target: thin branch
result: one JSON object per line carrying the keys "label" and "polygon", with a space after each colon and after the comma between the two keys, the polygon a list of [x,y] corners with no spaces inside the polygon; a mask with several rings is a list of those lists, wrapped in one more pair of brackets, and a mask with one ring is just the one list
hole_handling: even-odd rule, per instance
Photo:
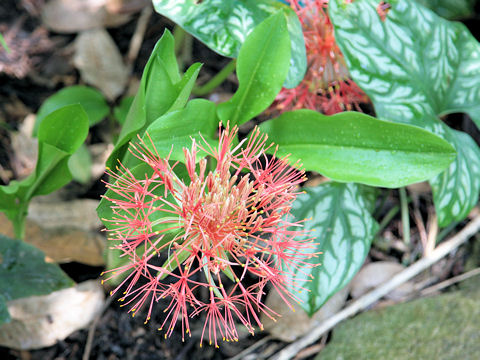
{"label": "thin branch", "polygon": [[329,331],[339,323],[348,318],[363,310],[396,288],[420,273],[444,257],[464,243],[473,235],[480,230],[480,214],[473,219],[461,231],[447,241],[442,243],[427,257],[423,258],[410,266],[393,277],[387,282],[381,285],[372,291],[361,297],[344,309],[328,319],[319,326],[313,328],[303,337],[285,348],[271,359],[274,360],[287,360],[291,359],[302,349],[315,342],[324,334]]}
{"label": "thin branch", "polygon": [[242,351],[233,357],[232,357],[227,360],[239,360],[243,358],[247,355],[266,343],[273,338],[271,335],[269,335],[261,339]]}
{"label": "thin branch", "polygon": [[420,295],[421,297],[426,296],[432,295],[438,291],[457,283],[463,281],[467,279],[475,276],[480,275],[480,268],[476,268],[476,269],[470,271],[451,278],[439,283],[425,289],[421,291]]}
{"label": "thin branch", "polygon": [[151,5],[147,5],[142,11],[139,17],[135,31],[130,41],[129,48],[126,59],[126,63],[129,69],[133,69],[133,65],[138,56],[143,40],[147,27],[148,23],[153,12]]}
{"label": "thin branch", "polygon": [[90,358],[90,354],[93,342],[94,336],[95,331],[98,324],[103,315],[103,314],[110,305],[114,297],[110,296],[111,297],[108,297],[103,306],[101,310],[97,315],[90,326],[87,337],[87,339],[84,351],[82,358],[82,360],[89,360]]}

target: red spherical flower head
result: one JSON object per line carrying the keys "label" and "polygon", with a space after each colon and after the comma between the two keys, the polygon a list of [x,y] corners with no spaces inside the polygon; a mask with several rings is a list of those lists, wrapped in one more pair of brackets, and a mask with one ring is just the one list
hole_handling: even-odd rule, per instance
{"label": "red spherical flower head", "polygon": [[270,111],[277,112],[283,112],[303,108],[315,110],[329,115],[354,109],[360,111],[359,103],[367,103],[368,99],[363,92],[349,77],[344,58],[335,41],[333,26],[327,13],[328,0],[303,0],[301,5],[299,0],[290,0],[291,7],[296,11],[302,25],[307,55],[307,71],[305,77],[299,85],[292,89],[283,88],[277,97]]}
{"label": "red spherical flower head", "polygon": [[[162,327],[166,337],[171,335],[177,322],[181,322],[182,337],[190,333],[189,318],[203,315],[206,321],[202,333],[216,346],[218,338],[229,341],[238,339],[236,323],[241,322],[252,334],[256,326],[262,329],[259,312],[271,317],[278,315],[262,302],[267,284],[277,291],[287,303],[298,300],[294,294],[306,279],[296,279],[294,274],[301,273],[304,267],[315,266],[310,259],[316,256],[312,240],[302,226],[302,221],[295,221],[289,213],[298,192],[298,185],[306,179],[298,163],[289,166],[287,157],[281,158],[266,156],[266,137],[256,128],[250,138],[235,145],[238,127],[228,127],[220,132],[218,146],[214,147],[204,140],[198,145],[194,140],[190,149],[184,149],[185,167],[160,156],[151,141],[131,145],[131,153],[145,165],[141,172],[134,173],[122,165],[117,172],[108,171],[115,182],[107,185],[114,195],[108,197],[114,214],[111,219],[107,219],[110,238],[128,261],[126,265],[110,271],[106,280],[123,274],[126,278],[112,293],[125,289],[120,301],[129,306],[133,315],[141,306],[146,306],[148,322],[155,302],[166,298],[165,318]],[[212,163],[203,157],[199,159],[199,152],[214,159]],[[169,258],[162,264],[159,260],[161,253]]]}

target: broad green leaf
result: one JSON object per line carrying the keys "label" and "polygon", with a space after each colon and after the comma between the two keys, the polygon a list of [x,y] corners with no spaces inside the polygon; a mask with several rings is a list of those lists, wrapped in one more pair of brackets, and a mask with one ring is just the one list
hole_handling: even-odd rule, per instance
{"label": "broad green leaf", "polygon": [[70,158],[68,162],[68,167],[72,175],[73,180],[80,182],[78,183],[86,184],[90,181],[91,177],[92,158],[90,153],[87,147],[83,144],[79,148]]}
{"label": "broad green leaf", "polygon": [[228,120],[233,124],[242,124],[259,114],[271,104],[281,89],[289,67],[290,45],[285,18],[281,11],[261,23],[246,39],[238,57],[237,68],[237,74],[239,82],[239,87],[233,97],[228,101],[218,105],[218,116],[226,124]]}
{"label": "broad green leaf", "polygon": [[35,172],[28,178],[20,182],[14,182],[8,186],[0,186],[0,198],[12,205],[14,202],[17,207],[26,201],[28,202],[33,196],[37,195],[46,194],[61,187],[71,180],[71,175],[67,167],[68,158],[83,144],[88,132],[88,118],[81,105],[68,105],[51,113],[43,120],[38,133],[39,147],[38,157]]}
{"label": "broad green leaf", "polygon": [[38,133],[38,139],[40,144],[43,143],[53,146],[69,154],[73,154],[83,143],[88,133],[88,116],[81,105],[68,105],[57,110],[51,113],[43,120]]}
{"label": "broad green leaf", "polygon": [[12,239],[0,234],[0,255],[2,260],[0,263],[0,295],[7,301],[32,296],[48,294],[52,292],[73,286],[74,282],[55,264],[45,262],[45,256],[43,252],[33,246],[22,241]]}
{"label": "broad green leaf", "polygon": [[144,70],[140,86],[126,118],[118,140],[107,162],[107,166],[115,168],[117,159],[122,160],[128,147],[128,142],[137,134],[143,135],[147,127],[155,120],[167,112],[179,109],[185,106],[196,79],[201,66],[200,64],[193,64],[187,71],[183,78],[180,75],[174,52],[174,41],[173,37],[169,31],[165,30],[164,34],[155,47]]}
{"label": "broad green leaf", "polygon": [[[202,142],[202,136],[206,141],[214,139],[218,126],[218,121],[216,117],[216,107],[214,103],[203,99],[196,99],[189,102],[184,109],[168,113],[155,121],[147,128],[146,132],[150,137],[156,150],[160,156],[165,157],[171,153],[170,160],[184,161],[184,157],[183,148],[191,149],[192,139],[195,139],[197,143]],[[142,137],[147,145],[149,145],[149,140],[147,136]]]}
{"label": "broad green leaf", "polygon": [[314,230],[308,235],[315,237],[316,247],[314,252],[322,252],[320,259],[314,258],[310,261],[320,261],[321,265],[308,270],[307,274],[298,272],[297,279],[305,279],[308,274],[313,275],[313,279],[303,282],[300,286],[311,291],[299,291],[298,295],[304,302],[300,304],[308,314],[312,315],[334,294],[346,285],[353,277],[361,267],[370,248],[370,244],[378,228],[377,224],[366,208],[368,204],[361,194],[358,185],[337,183],[331,182],[312,188],[305,188],[305,193],[299,195],[293,204],[291,213],[297,220],[308,219],[304,224],[306,230]]}
{"label": "broad green leaf", "polygon": [[448,19],[459,19],[471,17],[475,14],[474,8],[476,0],[417,0],[417,2],[437,13],[438,15]]}
{"label": "broad green leaf", "polygon": [[95,125],[108,115],[110,109],[102,93],[95,89],[85,86],[78,85],[65,88],[59,91],[45,100],[39,110],[37,114],[34,132],[36,134],[41,123],[46,116],[56,110],[67,105],[78,104],[82,106],[87,114],[90,126]]}
{"label": "broad green leaf", "polygon": [[356,112],[343,112],[330,117],[311,110],[303,109],[282,114],[279,118],[261,124],[260,129],[269,135],[269,140],[279,145],[278,154],[282,156],[290,153],[294,161],[300,158],[306,170],[314,170],[332,179],[343,182],[357,182],[369,185],[387,187],[398,187],[428,179],[445,169],[455,157],[455,150],[448,142],[433,134],[417,127],[394,123],[376,119],[368,115]]}
{"label": "broad green leaf", "polygon": [[[458,137],[437,117],[452,112],[467,112],[479,126],[480,122],[480,46],[463,24],[447,21],[412,0],[395,1],[384,22],[377,13],[378,0],[359,0],[346,5],[343,0],[329,1],[329,14],[335,29],[335,37],[345,57],[352,78],[363,89],[373,102],[378,117],[419,126],[429,130],[445,138],[457,148],[458,156],[442,176],[442,181],[437,178],[432,181],[436,209],[439,215],[439,224],[443,227],[456,220],[461,220],[478,198],[480,188],[476,182],[480,175],[477,166],[467,166],[478,149],[471,139],[458,143]],[[468,150],[459,148],[467,145]]]}
{"label": "broad green leaf", "polygon": [[169,18],[219,54],[229,57],[237,57],[243,44],[248,36],[258,24],[280,9],[284,12],[291,41],[291,65],[284,86],[288,88],[293,88],[302,80],[306,70],[306,53],[301,25],[295,13],[290,7],[275,0],[206,0],[202,1],[190,0],[153,0],[154,7],[157,12]]}
{"label": "broad green leaf", "polygon": [[81,105],[68,105],[57,110],[51,113],[43,120],[38,133],[39,147],[39,151],[35,175],[35,181],[32,187],[36,190],[32,192],[32,196],[39,195],[45,195],[67,184],[72,178],[68,166],[69,157],[83,144],[88,133],[88,117]]}
{"label": "broad green leaf", "polygon": [[72,177],[68,167],[68,161],[70,157],[83,143],[88,133],[88,117],[81,105],[76,104],[63,107],[49,114],[41,123],[38,134],[39,148],[35,172],[20,182],[13,182],[7,186],[0,186],[0,198],[2,202],[0,208],[14,224],[15,230],[18,237],[23,237],[23,224],[28,208],[28,204],[33,196],[44,195],[56,190],[69,182]]}
{"label": "broad green leaf", "polygon": [[6,299],[0,293],[0,326],[5,323],[7,323],[11,321],[11,318],[7,308]]}

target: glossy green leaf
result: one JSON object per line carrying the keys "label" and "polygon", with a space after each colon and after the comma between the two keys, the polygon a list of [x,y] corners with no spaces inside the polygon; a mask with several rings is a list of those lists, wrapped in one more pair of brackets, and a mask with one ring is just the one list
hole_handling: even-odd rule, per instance
{"label": "glossy green leaf", "polygon": [[[479,126],[480,121],[480,46],[463,24],[447,21],[412,0],[394,1],[385,21],[381,20],[376,11],[378,2],[374,0],[359,0],[347,5],[343,0],[329,1],[330,16],[335,28],[335,37],[345,57],[352,78],[367,93],[374,105],[378,117],[394,121],[412,124],[425,128],[451,141],[458,151],[458,156],[442,176],[441,181],[437,178],[432,181],[435,203],[441,227],[457,220],[461,220],[478,198],[480,189],[476,180],[480,177],[477,160],[472,159],[479,149],[466,134],[461,144],[451,129],[441,122],[438,116],[453,112],[467,112]],[[467,149],[460,149],[464,142]]]}
{"label": "glossy green leaf", "polygon": [[286,22],[282,12],[278,12],[261,23],[247,38],[240,51],[237,66],[237,74],[239,82],[239,87],[233,97],[228,101],[218,106],[218,116],[225,124],[228,120],[233,124],[242,124],[265,110],[273,101],[281,89],[289,67],[290,45]]}
{"label": "glossy green leaf", "polygon": [[38,160],[35,172],[35,182],[33,186],[35,190],[31,195],[45,195],[67,184],[72,178],[68,166],[69,156],[73,154],[84,142],[88,133],[88,118],[82,106],[78,105],[68,105],[51,113],[43,120],[38,132],[39,148]]}
{"label": "glossy green leaf", "polygon": [[269,140],[279,145],[278,154],[282,156],[288,154],[292,154],[292,160],[301,159],[306,170],[314,170],[334,180],[345,182],[357,182],[369,185],[387,187],[398,187],[428,179],[445,169],[455,157],[455,151],[449,143],[434,134],[416,127],[379,120],[365,114],[356,112],[343,112],[330,117],[311,110],[304,109],[285,113],[278,118],[261,124],[260,129],[269,135]]}
{"label": "glossy green leaf", "polygon": [[107,116],[110,110],[106,101],[101,92],[90,87],[78,85],[65,88],[59,91],[45,100],[39,110],[37,114],[34,132],[36,134],[41,123],[46,116],[56,110],[67,105],[78,104],[82,106],[87,114],[90,126],[95,125]]}
{"label": "glossy green leaf", "polygon": [[91,179],[92,158],[90,153],[87,147],[83,143],[76,152],[72,155],[68,161],[68,167],[72,175],[73,180],[83,184],[87,184]]}
{"label": "glossy green leaf", "polygon": [[[195,139],[197,143],[202,142],[202,137],[206,140],[213,140],[218,129],[219,124],[216,115],[216,106],[213,102],[202,99],[196,99],[189,102],[184,109],[171,112],[161,117],[154,122],[147,128],[146,132],[150,137],[156,150],[160,156],[165,157],[170,154],[170,160],[184,161],[184,157],[183,148],[191,149],[192,139]],[[144,136],[145,143],[149,145],[148,137]]]}
{"label": "glossy green leaf", "polygon": [[284,86],[288,88],[293,88],[302,80],[306,70],[306,53],[301,25],[295,13],[290,7],[275,0],[206,0],[202,1],[190,0],[153,0],[154,7],[157,12],[169,18],[219,54],[230,57],[237,57],[243,43],[256,26],[271,15],[281,9],[285,14],[291,42],[291,65]]}
{"label": "glossy green leaf", "polygon": [[367,201],[362,197],[362,192],[356,184],[328,183],[312,188],[305,188],[306,193],[299,195],[293,204],[291,213],[297,220],[310,219],[303,224],[307,230],[313,230],[310,236],[316,237],[316,244],[315,252],[322,252],[320,258],[311,258],[316,262],[320,261],[321,265],[308,270],[306,275],[298,272],[297,279],[306,279],[308,274],[313,275],[313,279],[303,282],[300,286],[311,291],[299,291],[298,296],[304,301],[300,304],[308,314],[312,315],[334,294],[346,285],[353,277],[361,267],[370,248],[371,243],[378,227],[375,221],[366,208],[368,207]]}
{"label": "glossy green leaf", "polygon": [[81,105],[76,104],[63,107],[49,114],[41,123],[38,134],[39,148],[37,162],[35,170],[29,177],[19,182],[14,181],[7,186],[0,186],[0,210],[5,212],[8,218],[13,221],[17,237],[22,237],[23,222],[26,215],[30,199],[35,196],[47,194],[67,184],[73,178],[68,168],[68,161],[70,157],[83,143],[88,133],[88,117]]}
{"label": "glossy green leaf", "polygon": [[117,159],[123,159],[128,147],[128,142],[137,134],[143,135],[147,127],[155,120],[159,117],[168,112],[180,109],[185,106],[200,70],[201,64],[194,64],[190,67],[182,78],[179,71],[174,52],[174,38],[167,29],[156,45],[148,61],[144,71],[139,89],[131,106],[127,116],[118,140],[107,162],[107,166],[115,168]]}
{"label": "glossy green leaf", "polygon": [[0,293],[0,327],[1,325],[2,324],[7,323],[11,321],[11,319],[6,302],[6,299]]}
{"label": "glossy green leaf", "polygon": [[0,295],[7,301],[32,296],[48,294],[52,292],[73,286],[74,282],[55,264],[45,262],[45,256],[43,252],[33,246],[22,241],[12,239],[0,234],[0,255],[2,260],[0,263]]}
{"label": "glossy green leaf", "polygon": [[61,150],[69,154],[73,154],[83,143],[88,133],[88,116],[81,105],[68,105],[57,110],[51,113],[43,120],[38,133],[38,140],[40,144],[45,143]]}
{"label": "glossy green leaf", "polygon": [[7,186],[0,186],[0,198],[4,200],[10,205],[22,206],[25,201],[28,202],[34,195],[44,195],[61,187],[71,180],[71,175],[66,164],[70,156],[83,144],[88,132],[88,117],[80,105],[69,105],[51,113],[43,120],[38,133],[39,147],[38,157],[35,172],[28,178],[20,182],[13,182]]}
{"label": "glossy green leaf", "polygon": [[448,19],[461,19],[470,17],[475,14],[474,8],[476,0],[417,0],[417,2],[437,13],[438,15]]}

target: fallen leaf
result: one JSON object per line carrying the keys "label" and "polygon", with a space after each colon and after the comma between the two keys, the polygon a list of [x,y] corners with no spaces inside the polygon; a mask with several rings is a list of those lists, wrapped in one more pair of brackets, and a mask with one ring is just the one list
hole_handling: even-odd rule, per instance
{"label": "fallen leaf", "polygon": [[25,119],[20,127],[18,132],[12,132],[10,136],[13,155],[11,162],[18,179],[24,178],[31,174],[35,169],[38,150],[38,140],[32,137],[32,132],[35,121],[35,114],[30,114],[25,117]]}
{"label": "fallen leaf", "polygon": [[106,6],[107,10],[111,13],[119,13],[123,14],[128,13],[134,13],[139,11],[143,9],[143,8],[151,3],[150,0],[106,0]]}
{"label": "fallen leaf", "polygon": [[[401,264],[395,262],[383,261],[379,261],[377,262],[373,262],[365,265],[353,279],[351,283],[351,295],[353,298],[357,298],[391,279],[395,275],[405,269]],[[414,291],[414,284],[411,282],[406,282],[395,289],[384,297],[388,299],[397,301],[410,294]]]}
{"label": "fallen leaf", "polygon": [[10,323],[5,324],[0,327],[0,345],[19,350],[28,350],[41,348],[53,345],[58,341],[63,340],[75,331],[86,327],[100,312],[104,304],[105,295],[103,289],[97,280],[91,280],[79,284],[74,287],[54,292],[48,295],[23,298],[11,301],[7,303],[8,310],[12,319]]}
{"label": "fallen leaf", "polygon": [[282,316],[275,321],[262,314],[261,320],[266,330],[275,338],[287,342],[291,342],[304,335],[313,327],[321,323],[339,311],[345,303],[349,292],[348,285],[330,298],[311,319],[298,304],[294,304],[295,312],[290,309],[276,291],[270,291],[267,298],[265,305]]}
{"label": "fallen leaf", "polygon": [[131,16],[120,14],[112,14],[106,9],[107,0],[50,0],[45,5],[42,12],[42,22],[50,29],[59,33],[75,33],[86,30],[97,28],[121,26],[130,20]]}
{"label": "fallen leaf", "polygon": [[0,73],[6,73],[7,75],[14,76],[20,79],[24,78],[39,62],[40,58],[38,55],[47,53],[51,51],[54,45],[48,37],[48,31],[44,28],[38,28],[32,32],[28,32],[23,29],[23,25],[24,19],[21,18],[11,25],[0,24],[0,32],[3,36],[5,43],[8,45],[9,51],[6,51],[0,44]]}
{"label": "fallen leaf", "polygon": [[89,199],[78,199],[76,200],[50,203],[46,202],[32,201],[29,207],[28,218],[38,224],[45,229],[60,229],[65,228],[89,231],[94,231],[99,229],[103,226],[96,213],[96,209],[99,203],[97,200]]}
{"label": "fallen leaf", "polygon": [[[62,263],[74,261],[93,266],[100,266],[104,264],[103,252],[106,246],[106,239],[96,231],[100,226],[95,210],[98,202],[94,200],[83,199],[65,203],[52,203],[40,204],[36,202],[31,203],[25,227],[26,231],[25,241],[42,250],[48,258],[55,262]],[[3,213],[0,213],[0,228],[5,236],[14,237],[13,226]]]}
{"label": "fallen leaf", "polygon": [[80,72],[82,79],[87,83],[99,88],[108,99],[113,100],[119,95],[122,94],[127,84],[129,72],[116,45],[111,37],[105,29],[95,29],[82,32],[78,36],[75,41],[75,47],[74,64]]}
{"label": "fallen leaf", "polygon": [[113,144],[97,143],[98,144],[93,144],[88,147],[90,151],[92,156],[92,160],[91,175],[92,179],[97,179],[101,177],[105,172],[105,164],[113,149]]}

